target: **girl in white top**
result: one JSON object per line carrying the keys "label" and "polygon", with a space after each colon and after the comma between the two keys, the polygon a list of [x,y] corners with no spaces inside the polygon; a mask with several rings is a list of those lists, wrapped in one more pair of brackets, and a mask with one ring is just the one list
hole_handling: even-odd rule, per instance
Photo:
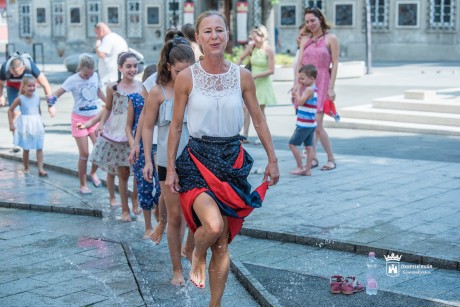
{"label": "girl in white top", "polygon": [[[167,235],[168,243],[173,270],[173,277],[171,281],[173,285],[181,286],[185,285],[185,280],[183,274],[183,269],[181,263],[181,228],[183,221],[180,204],[179,195],[165,188],[165,182],[167,170],[167,141],[174,102],[174,89],[176,78],[179,72],[187,68],[194,63],[194,53],[187,40],[181,37],[176,37],[166,43],[162,49],[158,66],[158,74],[157,85],[152,88],[148,96],[144,109],[144,120],[142,136],[145,156],[144,178],[150,182],[152,181],[153,167],[152,161],[150,155],[152,145],[151,143],[154,124],[157,123],[158,127],[157,161],[158,167],[158,175],[167,210]],[[186,125],[181,123],[180,132],[178,139],[178,144],[180,138],[181,148],[184,148],[189,137],[188,131]]]}
{"label": "girl in white top", "polygon": [[[78,171],[80,182],[80,193],[86,194],[91,192],[86,183],[87,169],[87,162],[89,154],[88,141],[88,136],[94,145],[96,140],[96,136],[95,132],[98,126],[98,124],[86,129],[78,129],[77,123],[81,122],[85,123],[98,114],[98,98],[105,102],[105,96],[100,88],[99,78],[95,70],[95,59],[90,55],[84,53],[80,55],[77,73],[67,78],[60,88],[47,98],[51,108],[59,97],[67,92],[71,92],[74,98],[74,105],[71,120],[71,124],[72,136],[75,138],[79,151]],[[90,175],[94,186],[98,187],[102,185],[96,173],[97,168],[96,164],[92,164]]]}
{"label": "girl in white top", "polygon": [[[249,71],[229,62],[224,59],[224,51],[230,36],[225,18],[220,12],[210,10],[199,15],[196,21],[196,37],[204,55],[203,60],[180,73],[177,78],[175,88],[175,105],[168,140],[168,160],[166,184],[172,194],[180,192],[182,208],[189,227],[194,232],[195,246],[192,257],[190,280],[199,288],[205,288],[207,250],[211,247],[212,253],[209,273],[211,293],[210,306],[220,306],[229,270],[228,243],[239,230],[242,225],[242,220],[253,208],[261,205],[262,195],[269,185],[277,184],[279,177],[277,159],[267,124],[257,101],[253,77]],[[268,157],[268,162],[261,187],[250,193],[251,187],[247,181],[253,159],[241,147],[239,133],[243,123],[242,105],[243,101],[248,109],[259,137]],[[187,146],[176,160],[185,112],[191,137]]]}

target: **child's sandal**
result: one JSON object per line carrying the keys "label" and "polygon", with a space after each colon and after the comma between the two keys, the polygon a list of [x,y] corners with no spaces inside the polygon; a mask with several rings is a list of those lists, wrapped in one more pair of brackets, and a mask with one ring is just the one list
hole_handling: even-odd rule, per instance
{"label": "child's sandal", "polygon": [[335,294],[339,294],[342,293],[342,290],[343,276],[337,275],[330,277],[330,289],[331,293]]}
{"label": "child's sandal", "polygon": [[342,283],[341,287],[342,291],[342,294],[349,295],[359,292],[363,291],[364,290],[364,286],[361,284],[359,284],[358,279],[354,276],[348,276],[350,277],[346,277]]}

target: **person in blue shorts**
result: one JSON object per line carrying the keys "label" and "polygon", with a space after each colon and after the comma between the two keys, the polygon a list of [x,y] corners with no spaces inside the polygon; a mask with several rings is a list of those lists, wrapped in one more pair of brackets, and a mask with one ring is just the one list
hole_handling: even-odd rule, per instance
{"label": "person in blue shorts", "polygon": [[[297,175],[311,176],[312,161],[314,160],[315,154],[313,145],[314,139],[315,129],[317,125],[316,121],[317,101],[317,89],[315,85],[317,70],[314,65],[308,64],[299,69],[298,79],[299,87],[296,87],[294,94],[298,105],[297,114],[296,128],[289,142],[289,146],[296,160],[297,168],[290,172],[290,174]],[[300,146],[303,142],[306,152],[306,166],[303,165],[301,153],[297,146]],[[313,167],[318,165],[317,163]]]}

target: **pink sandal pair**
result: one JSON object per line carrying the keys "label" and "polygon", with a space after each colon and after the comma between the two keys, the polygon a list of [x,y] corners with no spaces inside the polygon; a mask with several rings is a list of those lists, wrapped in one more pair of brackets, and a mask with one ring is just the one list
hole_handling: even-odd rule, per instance
{"label": "pink sandal pair", "polygon": [[346,295],[350,295],[364,290],[364,286],[361,284],[359,284],[357,278],[354,276],[350,276],[343,278],[345,277],[338,275],[334,275],[336,276],[331,276],[330,281],[330,287],[331,293],[335,294],[339,294],[341,293]]}

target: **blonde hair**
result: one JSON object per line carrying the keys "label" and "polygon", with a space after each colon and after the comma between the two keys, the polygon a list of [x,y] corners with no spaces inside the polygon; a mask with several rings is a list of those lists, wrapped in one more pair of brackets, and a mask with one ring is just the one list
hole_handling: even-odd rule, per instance
{"label": "blonde hair", "polygon": [[251,31],[251,33],[254,33],[260,37],[263,38],[264,42],[268,42],[268,32],[267,28],[263,25],[257,25],[259,26],[255,26]]}
{"label": "blonde hair", "polygon": [[82,53],[79,57],[79,63],[77,69],[77,71],[79,71],[84,68],[91,69],[89,70],[94,70],[96,65],[96,63],[94,59],[90,54],[86,53]]}
{"label": "blonde hair", "polygon": [[198,16],[195,22],[195,31],[198,35],[199,31],[199,28],[200,24],[203,20],[204,19],[211,16],[217,16],[221,18],[224,22],[225,24],[226,30],[228,30],[228,26],[226,18],[221,12],[214,10],[207,10],[209,11],[205,11]]}
{"label": "blonde hair", "polygon": [[25,86],[32,82],[35,84],[36,82],[36,78],[33,76],[29,74],[27,74],[23,76],[20,89],[20,93],[23,94],[25,93]]}

